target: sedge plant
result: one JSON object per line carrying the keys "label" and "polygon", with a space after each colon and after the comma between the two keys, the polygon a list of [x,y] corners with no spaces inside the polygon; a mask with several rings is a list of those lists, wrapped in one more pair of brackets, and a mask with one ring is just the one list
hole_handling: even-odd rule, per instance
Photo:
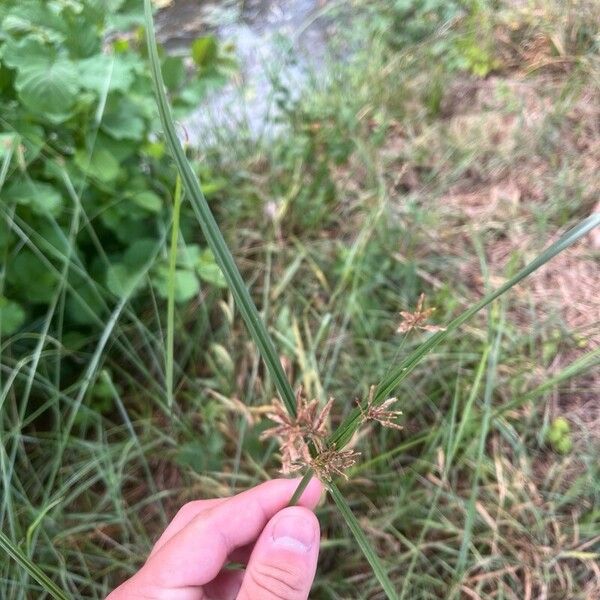
{"label": "sedge plant", "polygon": [[[369,563],[377,579],[388,598],[395,600],[398,596],[382,562],[375,552],[335,482],[335,475],[345,475],[344,470],[354,464],[355,454],[344,450],[362,424],[381,409],[386,417],[393,416],[394,411],[387,410],[394,392],[428,354],[464,323],[565,249],[600,224],[600,215],[596,214],[584,220],[565,234],[500,287],[487,295],[454,319],[444,328],[434,333],[421,345],[389,370],[388,375],[376,385],[369,397],[364,399],[342,422],[335,431],[323,439],[322,428],[331,400],[319,416],[313,411],[310,416],[317,419],[307,439],[301,440],[308,452],[299,462],[304,465],[305,473],[289,504],[296,503],[315,472],[324,482],[329,493]],[[301,402],[301,393],[296,397],[282,367],[274,345],[245,284],[207,202],[198,179],[177,136],[162,77],[154,29],[151,0],[144,0],[148,52],[159,112],[167,143],[180,175],[188,198],[208,243],[224,275],[237,307],[279,393],[282,408],[287,411],[289,427],[304,428],[304,434],[309,423],[301,418],[300,411],[309,407]],[[275,422],[287,421],[280,416]]]}
{"label": "sedge plant", "polygon": [[[296,453],[289,456],[292,468],[301,469],[303,477],[289,504],[295,503],[310,480],[315,474],[323,480],[330,496],[369,563],[383,591],[388,598],[396,599],[399,595],[388,575],[385,564],[377,555],[336,483],[337,477],[347,477],[365,470],[376,461],[386,460],[386,455],[372,458],[368,463],[356,463],[357,455],[351,448],[352,438],[366,421],[376,421],[385,426],[394,426],[397,413],[393,396],[400,385],[435,348],[472,317],[590,231],[600,223],[600,215],[594,215],[582,221],[552,244],[541,254],[497,289],[486,295],[439,330],[422,327],[427,314],[421,300],[416,312],[405,316],[404,326],[427,330],[432,334],[419,346],[390,367],[386,376],[372,388],[370,394],[350,413],[332,433],[326,428],[327,414],[333,403],[331,399],[321,410],[318,402],[308,400],[294,390],[283,369],[277,351],[206,200],[199,180],[192,168],[177,136],[162,76],[154,30],[151,0],[144,0],[148,54],[159,112],[166,141],[179,173],[172,223],[172,234],[170,248],[166,371],[167,405],[173,405],[174,282],[179,224],[178,216],[182,200],[189,201],[207,241],[223,273],[236,305],[276,387],[281,403],[273,414],[273,434],[290,443],[290,431],[296,436],[290,447]],[[8,536],[0,532],[0,548],[23,568],[51,597],[62,600],[70,596],[25,555]],[[596,353],[571,368],[574,373],[590,363],[597,364],[598,357]],[[546,389],[541,387],[532,391],[528,397],[535,397]],[[487,419],[491,418],[489,391],[486,400],[488,406]],[[485,430],[478,437],[482,448],[485,441]],[[391,452],[405,451],[406,446],[400,446]],[[481,363],[481,376],[486,362],[485,356]]]}

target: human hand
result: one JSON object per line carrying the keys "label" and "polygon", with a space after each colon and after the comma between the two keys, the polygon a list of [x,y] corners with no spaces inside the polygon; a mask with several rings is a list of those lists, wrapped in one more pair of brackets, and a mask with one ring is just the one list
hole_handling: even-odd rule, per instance
{"label": "human hand", "polygon": [[[155,544],[146,562],[138,572],[109,595],[106,600],[307,600],[315,574],[319,548],[320,533],[319,524],[313,512],[322,492],[322,485],[314,478],[304,492],[297,507],[286,507],[300,479],[276,479],[229,498],[192,501],[182,507]],[[247,564],[245,571],[223,569],[229,561]]]}

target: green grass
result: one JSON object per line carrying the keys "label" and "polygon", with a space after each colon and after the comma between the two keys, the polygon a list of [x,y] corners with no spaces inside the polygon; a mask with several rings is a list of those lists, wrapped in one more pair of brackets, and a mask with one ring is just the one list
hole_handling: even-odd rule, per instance
{"label": "green grass", "polygon": [[[312,396],[336,396],[333,424],[345,423],[371,384],[391,380],[403,413],[401,433],[369,425],[355,442],[363,457],[338,488],[401,598],[536,598],[590,600],[600,589],[594,566],[599,557],[599,443],[593,419],[598,387],[598,319],[571,320],[560,297],[539,294],[540,279],[526,279],[508,295],[443,340],[404,379],[389,365],[402,365],[421,348],[426,334],[396,335],[399,311],[413,308],[421,290],[437,310],[433,321],[444,325],[513,276],[561,234],[589,215],[600,193],[597,173],[584,159],[593,115],[569,116],[569,108],[585,106],[586,93],[598,98],[597,55],[583,42],[570,46],[578,61],[564,74],[536,70],[523,86],[508,66],[488,80],[441,68],[417,46],[391,50],[381,39],[366,56],[358,54],[347,72],[305,95],[288,118],[290,134],[256,145],[213,149],[204,157],[229,184],[210,204],[294,386],[301,383]],[[184,501],[236,492],[276,474],[276,448],[257,439],[266,422],[257,417],[278,391],[246,333],[232,294],[205,287],[189,306],[175,304],[172,317],[167,317],[167,304],[151,296],[141,310],[125,300],[115,306],[106,290],[97,290],[110,310],[98,317],[104,335],[86,338],[77,352],[61,340],[67,269],[86,269],[68,252],[51,247],[24,223],[12,223],[17,235],[41,256],[59,257],[59,287],[43,318],[3,342],[0,369],[0,523],[5,537],[41,572],[24,570],[13,560],[0,560],[0,598],[42,598],[43,573],[70,597],[100,598],[140,565],[159,532]],[[313,598],[383,598],[382,590],[340,513],[329,501],[319,509],[324,541]],[[545,432],[554,416],[566,416],[573,428],[573,451],[561,456],[545,444]],[[544,17],[519,16],[525,42],[538,30],[560,32],[550,10]],[[597,267],[598,254],[585,238],[565,255]],[[444,101],[438,114],[428,102],[435,77],[443,83]],[[519,124],[495,144],[494,125],[501,119]],[[87,218],[84,204],[74,202],[72,235]],[[544,271],[552,278],[574,265],[559,258]],[[572,289],[574,311],[584,305],[585,280]],[[282,210],[270,219],[263,211],[270,202]],[[170,229],[166,223],[160,252],[167,252]],[[485,99],[480,103],[468,95],[473,87]],[[511,196],[511,176],[521,195]]]}

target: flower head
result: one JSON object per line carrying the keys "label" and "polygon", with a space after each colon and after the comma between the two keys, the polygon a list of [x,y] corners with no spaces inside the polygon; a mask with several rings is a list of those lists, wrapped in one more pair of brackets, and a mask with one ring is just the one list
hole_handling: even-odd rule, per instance
{"label": "flower head", "polygon": [[363,416],[363,420],[367,421],[371,420],[379,423],[385,427],[401,430],[401,426],[395,422],[398,417],[403,414],[401,410],[391,410],[391,407],[399,400],[395,397],[390,398],[379,404],[375,405],[374,400],[375,386],[371,386],[368,397],[366,410],[362,410],[360,403],[359,406]]}
{"label": "flower head", "polygon": [[343,476],[347,481],[348,477],[345,471],[356,463],[360,453],[351,449],[347,450],[337,450],[333,448],[326,449],[310,460],[308,464],[314,471],[319,479],[323,481],[331,481],[334,476]]}
{"label": "flower head", "polygon": [[418,329],[430,332],[434,332],[443,331],[445,328],[438,326],[427,324],[425,323],[435,311],[435,308],[424,309],[425,295],[423,292],[419,298],[415,312],[401,311],[400,314],[403,320],[397,328],[397,333],[407,333],[413,330]]}
{"label": "flower head", "polygon": [[287,474],[297,470],[303,465],[309,464],[311,457],[309,444],[313,445],[318,452],[323,450],[328,432],[328,416],[334,401],[332,397],[321,410],[318,399],[308,400],[301,386],[296,393],[296,416],[289,415],[281,402],[275,401],[272,412],[266,415],[277,425],[266,430],[261,434],[260,439],[277,438],[280,443],[282,458],[282,473]]}

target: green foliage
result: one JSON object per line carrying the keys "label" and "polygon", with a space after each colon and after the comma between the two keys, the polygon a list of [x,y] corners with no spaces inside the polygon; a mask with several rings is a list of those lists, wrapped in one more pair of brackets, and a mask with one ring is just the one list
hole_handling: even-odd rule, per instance
{"label": "green foliage", "polygon": [[[292,419],[301,416],[287,375],[283,370],[276,348],[252,298],[203,193],[199,179],[192,169],[180,141],[177,137],[160,67],[152,16],[150,0],[144,0],[149,59],[154,81],[157,103],[168,145],[191,203],[211,249],[215,253],[238,309],[255,344],[276,386],[283,405]],[[571,229],[502,285],[468,308],[448,323],[447,327],[437,332],[405,356],[398,364],[391,363],[387,374],[374,389],[374,394],[365,399],[347,415],[334,432],[326,440],[326,451],[314,446],[310,448],[311,455],[317,460],[327,452],[336,453],[348,444],[365,420],[370,406],[384,405],[405,379],[426,357],[435,348],[453,332],[513,287],[585,235],[600,223],[600,215],[592,215]],[[390,600],[395,600],[398,596],[386,569],[335,483],[328,481],[326,485],[336,504],[339,511],[368,562],[380,586]],[[469,534],[462,541],[457,570],[463,571],[469,545],[469,539],[477,497],[481,465],[484,457],[486,439],[491,419],[491,403],[502,330],[495,336],[494,349],[491,353],[486,388],[486,416],[479,441],[479,456],[467,520]],[[291,506],[296,503],[310,480],[318,470],[314,463],[309,461],[301,481],[290,501]],[[226,350],[214,345],[215,351],[215,363],[219,362],[229,376],[233,373],[233,365]],[[202,451],[197,446],[191,453]],[[219,372],[219,366],[212,371]]]}
{"label": "green foliage", "polygon": [[395,47],[400,48],[410,45],[417,44],[426,40],[437,32],[441,26],[460,16],[462,12],[462,2],[455,0],[396,0],[388,4],[388,8],[386,28],[388,29],[391,41]]}
{"label": "green foliage", "polygon": [[[37,317],[57,293],[66,254],[82,269],[69,269],[65,334],[93,324],[111,302],[110,293],[120,298],[135,286],[139,294],[150,282],[160,297],[165,297],[166,258],[158,251],[170,214],[175,175],[165,155],[163,142],[154,136],[158,121],[152,97],[152,83],[145,64],[145,47],[138,32],[133,38],[127,31],[143,25],[141,1],[113,0],[108,3],[92,0],[55,1],[37,0],[6,0],[0,7],[0,160],[9,161],[7,175],[1,188],[0,247],[10,259],[5,272],[0,311],[0,321],[4,335],[14,333],[28,320]],[[192,61],[186,62],[186,56],[167,56],[161,50],[161,66],[170,97],[180,116],[197,106],[208,90],[224,82],[232,65],[230,59],[221,55],[214,37],[198,39],[191,47]],[[194,244],[183,247],[176,277],[176,301],[186,302],[198,293],[201,281],[221,287],[225,281],[210,252]],[[147,278],[140,282],[138,275],[150,256],[158,256]],[[70,230],[78,218],[80,225],[69,243]],[[101,239],[102,251],[93,242]],[[15,233],[15,224],[19,225],[20,236]]]}
{"label": "green foliage", "polygon": [[477,0],[397,0],[386,4],[384,9],[373,9],[378,17],[372,21],[371,27],[376,35],[383,36],[394,51],[422,46],[422,51],[431,59],[444,66],[447,71],[466,71],[478,77],[485,77],[499,65],[494,55],[492,28],[487,13]]}
{"label": "green foliage", "polygon": [[2,333],[10,335],[20,328],[25,320],[25,313],[21,306],[14,302],[10,301],[3,297],[0,297],[0,330]]}
{"label": "green foliage", "polygon": [[561,454],[567,454],[571,451],[573,444],[571,436],[571,428],[569,422],[563,417],[558,417],[553,420],[549,429],[546,435],[546,439],[549,445],[557,452]]}

